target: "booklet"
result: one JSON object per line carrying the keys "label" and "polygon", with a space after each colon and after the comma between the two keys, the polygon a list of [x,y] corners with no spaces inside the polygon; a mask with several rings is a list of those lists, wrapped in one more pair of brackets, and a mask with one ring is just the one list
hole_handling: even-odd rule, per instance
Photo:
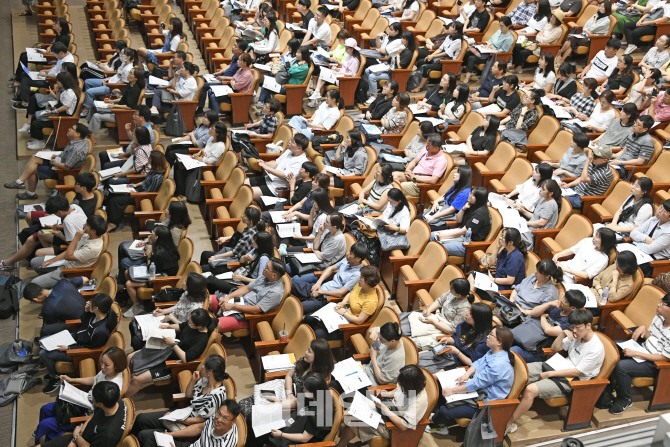
{"label": "booklet", "polygon": [[42,348],[48,351],[52,351],[57,350],[59,346],[69,346],[77,344],[68,330],[64,330],[53,335],[45,337],[40,339],[39,343]]}
{"label": "booklet", "polygon": [[146,343],[145,347],[148,349],[158,349],[163,350],[169,346],[164,342],[163,337],[168,337],[178,341],[176,338],[176,331],[173,329],[164,329],[152,328],[149,333]]}
{"label": "booklet", "polygon": [[75,387],[66,381],[62,381],[59,393],[59,399],[70,403],[87,409],[92,411],[94,408],[92,404],[89,399],[89,394]]}

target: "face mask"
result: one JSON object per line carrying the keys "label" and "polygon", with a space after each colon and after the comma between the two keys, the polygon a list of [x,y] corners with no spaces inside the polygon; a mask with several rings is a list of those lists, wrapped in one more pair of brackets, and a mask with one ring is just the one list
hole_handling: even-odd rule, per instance
{"label": "face mask", "polygon": [[606,17],[607,15],[606,13],[602,13],[599,11],[598,10],[597,15],[599,19],[602,18]]}

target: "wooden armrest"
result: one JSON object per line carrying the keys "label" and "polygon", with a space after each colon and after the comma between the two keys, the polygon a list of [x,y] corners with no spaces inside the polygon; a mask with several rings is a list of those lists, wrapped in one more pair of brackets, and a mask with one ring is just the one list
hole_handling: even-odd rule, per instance
{"label": "wooden armrest", "polygon": [[93,416],[81,416],[79,417],[75,417],[70,419],[70,424],[75,425],[87,422]]}
{"label": "wooden armrest", "polygon": [[178,402],[190,400],[190,399],[186,397],[185,393],[177,393],[172,395],[173,401],[174,402]]}

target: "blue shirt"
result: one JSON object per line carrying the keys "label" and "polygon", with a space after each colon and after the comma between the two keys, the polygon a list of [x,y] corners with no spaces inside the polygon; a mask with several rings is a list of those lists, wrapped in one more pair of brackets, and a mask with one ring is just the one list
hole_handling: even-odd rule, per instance
{"label": "blue shirt", "polygon": [[83,285],[82,277],[59,280],[48,295],[45,300],[42,308],[43,324],[48,324],[63,323],[67,320],[80,318],[84,312],[86,303],[85,298],[79,293],[78,288]]}
{"label": "blue shirt", "polygon": [[228,68],[224,71],[223,76],[229,76],[231,77],[235,75],[239,68],[237,63],[238,59],[238,55],[234,55]]}
{"label": "blue shirt", "polygon": [[488,396],[488,400],[495,400],[506,399],[511,391],[514,380],[514,369],[509,360],[508,352],[503,350],[494,355],[490,350],[482,357],[470,366],[475,369],[474,375],[466,384],[467,392],[475,392],[479,390],[485,390]]}
{"label": "blue shirt", "polygon": [[[148,122],[144,127],[148,129],[149,130],[151,145],[153,147],[155,143],[155,137],[152,126],[151,122]],[[133,142],[131,141],[128,145],[125,150],[126,153],[130,153],[132,146]]]}
{"label": "blue shirt", "polygon": [[362,264],[355,266],[351,266],[345,257],[336,264],[338,269],[337,272],[332,280],[322,285],[321,290],[332,291],[340,289],[344,286],[347,290],[351,291],[359,281]]}
{"label": "blue shirt", "polygon": [[507,250],[505,247],[497,256],[497,264],[495,278],[507,278],[507,276],[511,276],[515,278],[513,285],[498,285],[499,290],[511,290],[512,286],[520,284],[526,278],[525,263],[524,258],[520,251],[517,248],[508,255]]}
{"label": "blue shirt", "polygon": [[[465,338],[467,334],[464,333],[464,323],[460,323],[456,329],[456,335],[454,338],[454,346],[465,355],[470,358],[473,362],[484,356],[489,349],[486,345],[486,337],[482,338],[479,342],[473,345],[469,345],[465,344]],[[459,364],[461,363],[457,360],[457,356],[453,356]]]}
{"label": "blue shirt", "polygon": [[447,205],[452,206],[459,212],[467,202],[471,189],[470,187],[464,189],[456,194],[455,191],[450,193],[449,192],[445,193],[444,199]]}

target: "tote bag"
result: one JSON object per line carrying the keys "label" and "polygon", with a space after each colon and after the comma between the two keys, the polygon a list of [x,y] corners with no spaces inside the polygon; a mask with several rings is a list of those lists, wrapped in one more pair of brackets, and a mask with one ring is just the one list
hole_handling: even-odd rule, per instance
{"label": "tote bag", "polygon": [[165,134],[169,136],[183,136],[186,132],[186,128],[179,104],[179,101],[173,101],[172,107],[168,115],[166,123]]}

